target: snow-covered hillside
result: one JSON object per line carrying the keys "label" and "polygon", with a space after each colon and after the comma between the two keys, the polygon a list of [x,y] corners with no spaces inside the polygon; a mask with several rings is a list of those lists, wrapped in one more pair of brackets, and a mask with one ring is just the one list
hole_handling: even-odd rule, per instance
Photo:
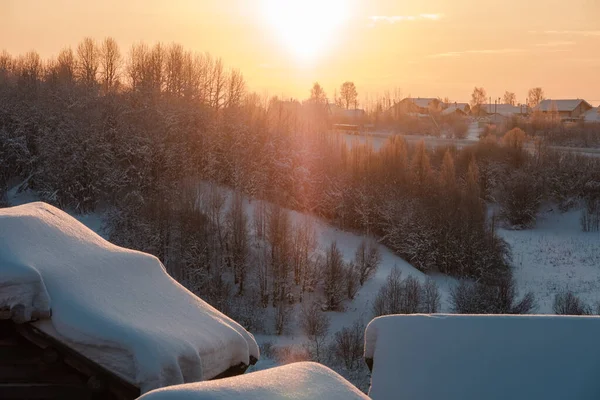
{"label": "snow-covered hillside", "polygon": [[579,221],[580,211],[574,210],[564,213],[550,211],[539,216],[535,229],[510,231],[500,228],[499,233],[509,244],[513,253],[514,274],[520,294],[531,291],[535,294],[538,305],[537,313],[549,314],[553,313],[552,306],[556,293],[570,290],[588,304],[593,305],[600,300],[600,232],[582,232]]}
{"label": "snow-covered hillside", "polygon": [[45,203],[35,202],[20,206],[0,209],[0,308],[24,307],[28,316],[32,311],[47,312],[52,309],[52,319],[34,322],[39,329],[63,342],[140,388],[142,392],[164,386],[210,379],[242,363],[249,366],[252,358],[259,358],[258,346],[253,337],[238,324],[191,293],[170,277],[159,260],[148,254],[122,248],[109,243],[64,212]]}
{"label": "snow-covered hillside", "polygon": [[[505,238],[511,247],[515,269],[515,278],[521,296],[529,291],[534,292],[538,305],[537,313],[553,313],[552,306],[555,294],[564,290],[571,290],[589,304],[593,304],[600,299],[600,233],[582,233],[579,224],[579,210],[564,213],[552,212],[543,214],[534,229],[521,231],[499,230],[500,235]],[[372,305],[378,291],[394,267],[401,271],[404,279],[410,275],[422,281],[428,277],[384,246],[380,246],[382,260],[378,271],[358,292],[354,300],[346,301],[343,312],[326,312],[330,320],[329,337],[345,327],[349,327],[359,318],[366,325],[373,317]],[[309,218],[316,232],[319,252],[323,253],[332,242],[336,242],[346,261],[352,260],[358,246],[365,239],[364,235],[340,230],[320,219],[290,210],[291,221],[296,222]],[[255,337],[259,344],[270,343],[274,347],[291,346],[299,348],[308,341],[303,335],[296,319],[292,318],[286,334],[280,336],[260,334]],[[449,293],[456,281],[449,277],[438,275],[432,277],[439,286],[441,297],[441,312],[450,312]],[[98,233],[101,227],[101,213],[75,217]],[[37,199],[33,194],[27,193],[12,193],[11,203],[24,203]],[[252,370],[261,370],[278,365],[280,361],[263,357]],[[255,209],[261,202],[256,200],[245,200],[244,209],[251,220]],[[294,316],[299,314],[301,305],[295,304]],[[232,191],[221,188],[230,199]]]}

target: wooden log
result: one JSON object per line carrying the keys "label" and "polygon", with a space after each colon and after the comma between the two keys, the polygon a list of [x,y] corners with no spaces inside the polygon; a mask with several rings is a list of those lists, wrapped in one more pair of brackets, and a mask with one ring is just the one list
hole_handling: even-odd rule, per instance
{"label": "wooden log", "polygon": [[52,314],[51,310],[45,311],[33,310],[30,316],[26,316],[26,309],[24,305],[17,305],[10,309],[0,309],[0,320],[8,320],[10,319],[19,324],[27,322],[39,320],[44,319],[50,319]]}
{"label": "wooden log", "polygon": [[92,398],[88,389],[82,385],[60,384],[38,384],[24,383],[20,384],[16,383],[0,383],[0,399],[45,399],[84,400]]}
{"label": "wooden log", "polygon": [[105,393],[111,393],[101,398],[122,399],[134,399],[140,396],[140,392],[139,388],[125,380],[113,372],[96,363],[75,350],[30,324],[25,324],[21,325],[15,325],[19,334],[26,339],[43,349],[51,347],[55,349],[65,364],[87,377],[96,377],[101,380],[107,385],[107,389]]}
{"label": "wooden log", "polygon": [[41,358],[45,365],[56,365],[60,360],[60,356],[58,352],[54,348],[49,346],[44,349],[43,349]]}
{"label": "wooden log", "polygon": [[367,365],[370,371],[372,372],[373,366],[373,358],[365,358],[365,362]]}

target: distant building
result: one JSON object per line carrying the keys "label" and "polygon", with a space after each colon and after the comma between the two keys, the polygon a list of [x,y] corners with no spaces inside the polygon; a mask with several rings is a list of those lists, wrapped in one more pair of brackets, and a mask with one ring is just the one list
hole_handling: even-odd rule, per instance
{"label": "distant building", "polygon": [[365,110],[361,109],[346,109],[337,105],[333,103],[328,103],[328,111],[332,121],[337,124],[348,124],[361,125],[365,123],[366,118],[366,114]]}
{"label": "distant building", "polygon": [[600,107],[594,107],[585,113],[583,119],[584,117],[584,122],[589,123],[600,123]]}
{"label": "distant building", "polygon": [[509,104],[482,104],[482,105],[475,107],[471,110],[472,115],[477,116],[484,117],[496,115],[499,115],[506,118],[519,117],[524,117],[530,114],[531,110],[527,105],[516,105],[516,106]]}
{"label": "distant building", "polygon": [[467,116],[468,112],[463,109],[463,108],[452,105],[442,111],[441,114],[443,116],[458,116],[463,117]]}
{"label": "distant building", "polygon": [[445,103],[436,98],[410,98],[410,97],[402,100],[398,103],[392,106],[390,110],[393,115],[405,114],[420,115],[429,115],[433,109],[433,111],[442,111],[445,107]]}
{"label": "distant building", "polygon": [[582,99],[562,99],[556,100],[552,99],[548,99],[542,101],[535,109],[535,110],[544,114],[549,114],[556,113],[559,115],[561,120],[577,120],[582,118],[587,112],[593,108],[588,102]]}
{"label": "distant building", "polygon": [[455,103],[449,102],[451,103],[445,103],[444,106],[444,111],[445,111],[449,109],[454,109],[459,110],[465,113],[465,114],[469,114],[471,110],[470,104],[466,103],[461,103],[453,102]]}

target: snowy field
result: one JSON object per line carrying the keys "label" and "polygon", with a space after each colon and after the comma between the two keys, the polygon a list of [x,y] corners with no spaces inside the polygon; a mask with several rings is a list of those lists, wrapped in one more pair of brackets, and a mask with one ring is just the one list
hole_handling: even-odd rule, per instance
{"label": "snowy field", "polygon": [[499,233],[510,245],[513,256],[514,271],[520,294],[531,291],[535,294],[538,305],[537,313],[553,313],[552,308],[555,294],[569,289],[591,306],[600,300],[600,232],[588,233],[582,232],[579,221],[580,211],[576,210],[562,214],[557,212],[547,212],[540,216],[534,229],[518,231],[500,229]]}

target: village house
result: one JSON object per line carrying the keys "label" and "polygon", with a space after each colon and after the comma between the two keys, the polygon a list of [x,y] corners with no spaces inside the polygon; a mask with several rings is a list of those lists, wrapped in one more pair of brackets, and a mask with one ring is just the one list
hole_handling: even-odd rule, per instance
{"label": "village house", "polygon": [[328,112],[330,117],[333,124],[347,124],[356,126],[361,127],[366,121],[366,114],[365,110],[361,109],[346,109],[337,105],[334,103],[328,103]]}
{"label": "village house", "polygon": [[431,114],[431,112],[441,111],[445,108],[445,103],[436,98],[410,98],[410,97],[402,100],[398,103],[392,106],[390,110],[395,117],[402,114],[407,114],[417,116],[425,116]]}
{"label": "village house", "polygon": [[527,105],[496,104],[483,104],[475,107],[471,110],[471,114],[475,116],[483,117],[487,117],[496,115],[500,116],[499,119],[503,119],[501,117],[507,118],[518,117],[525,117],[530,114],[531,110]]}
{"label": "village house", "polygon": [[582,99],[562,99],[556,100],[552,99],[548,99],[543,101],[534,109],[538,112],[549,115],[555,113],[564,121],[573,121],[581,119],[587,112],[593,108],[588,102]]}
{"label": "village house", "polygon": [[469,115],[471,110],[471,106],[467,103],[459,103],[455,102],[453,103],[445,103],[443,108],[442,115],[449,115],[457,113],[460,115]]}
{"label": "village house", "polygon": [[585,113],[583,118],[585,123],[600,123],[600,107],[594,107]]}
{"label": "village house", "polygon": [[466,117],[470,112],[470,108],[469,104],[465,103],[448,103],[445,108],[441,113],[441,115],[446,117],[451,116]]}

